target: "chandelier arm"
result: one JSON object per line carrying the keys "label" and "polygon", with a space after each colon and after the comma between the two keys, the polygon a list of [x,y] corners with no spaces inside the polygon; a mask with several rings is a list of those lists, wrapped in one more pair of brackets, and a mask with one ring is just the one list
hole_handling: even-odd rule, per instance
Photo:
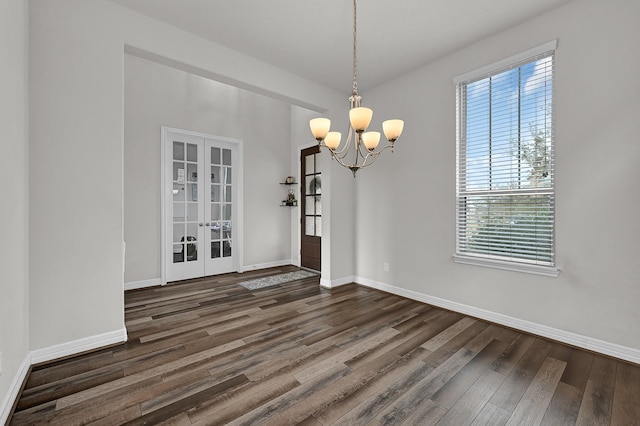
{"label": "chandelier arm", "polygon": [[[365,157],[364,156],[364,161],[361,166],[360,168],[368,167],[368,166],[373,164],[381,153],[390,147],[393,151],[394,146],[391,144],[387,144],[387,145],[380,149],[376,151],[369,151]],[[369,158],[373,159],[369,162],[367,162]]]}
{"label": "chandelier arm", "polygon": [[349,125],[349,129],[347,133],[347,139],[344,145],[338,150],[329,150],[333,153],[331,154],[341,158],[345,158],[348,155],[350,146],[352,141],[353,133],[354,133]]}
{"label": "chandelier arm", "polygon": [[332,157],[332,159],[334,159],[343,167],[347,168],[351,168],[352,166],[353,165],[347,164],[344,160],[345,156],[340,157],[342,156],[335,155],[333,151],[331,151]]}

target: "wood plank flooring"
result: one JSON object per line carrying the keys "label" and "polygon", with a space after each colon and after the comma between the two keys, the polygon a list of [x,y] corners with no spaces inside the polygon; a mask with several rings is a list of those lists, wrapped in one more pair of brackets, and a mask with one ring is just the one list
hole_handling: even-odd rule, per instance
{"label": "wood plank flooring", "polygon": [[640,367],[389,294],[351,284],[331,290],[319,288],[317,276],[251,292],[236,284],[241,281],[296,270],[294,266],[207,278],[125,293],[128,343],[32,368],[11,420],[10,425],[60,424],[126,425],[254,425],[520,425],[640,425]]}

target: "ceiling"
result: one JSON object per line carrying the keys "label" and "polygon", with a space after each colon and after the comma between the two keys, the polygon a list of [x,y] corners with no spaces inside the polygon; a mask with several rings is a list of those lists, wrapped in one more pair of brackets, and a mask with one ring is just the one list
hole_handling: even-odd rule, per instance
{"label": "ceiling", "polygon": [[[352,65],[353,33],[352,1],[346,0],[110,0],[141,13],[331,88],[349,93],[352,85]],[[564,0],[362,0],[357,5],[358,24],[357,29],[358,85],[362,92],[480,40],[504,30],[571,1]]]}

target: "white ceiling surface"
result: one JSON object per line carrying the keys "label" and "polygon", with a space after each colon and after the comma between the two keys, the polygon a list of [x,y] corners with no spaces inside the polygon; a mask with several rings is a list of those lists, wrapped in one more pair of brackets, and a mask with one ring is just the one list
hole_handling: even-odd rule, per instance
{"label": "white ceiling surface", "polygon": [[[146,15],[326,86],[350,94],[352,83],[352,2],[348,0],[110,0]],[[358,84],[361,92],[383,83],[466,46],[567,3],[572,0],[362,0],[357,4],[358,16]]]}

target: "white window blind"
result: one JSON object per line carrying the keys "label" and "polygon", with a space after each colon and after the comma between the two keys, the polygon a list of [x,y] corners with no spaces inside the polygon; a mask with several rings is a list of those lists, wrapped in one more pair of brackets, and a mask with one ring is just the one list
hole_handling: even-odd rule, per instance
{"label": "white window blind", "polygon": [[553,86],[555,43],[545,45],[534,54],[507,65],[503,61],[497,69],[489,70],[485,67],[481,74],[457,80],[457,231],[456,260],[493,261],[502,266],[517,265],[540,267],[555,267],[554,233],[555,216],[554,159]]}

